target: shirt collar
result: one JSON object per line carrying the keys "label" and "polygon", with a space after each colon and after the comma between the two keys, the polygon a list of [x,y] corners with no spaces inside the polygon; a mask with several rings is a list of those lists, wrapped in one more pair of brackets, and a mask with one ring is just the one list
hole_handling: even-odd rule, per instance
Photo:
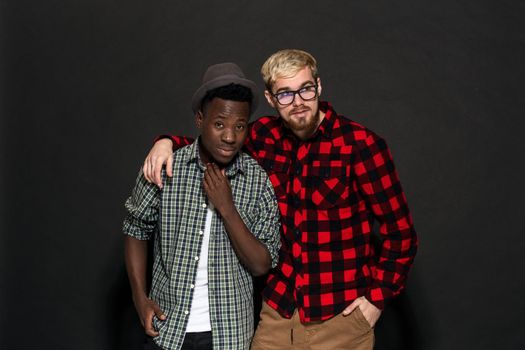
{"label": "shirt collar", "polygon": [[331,139],[334,126],[335,116],[337,115],[335,111],[329,102],[324,101],[320,101],[319,106],[320,111],[325,113],[324,117],[318,128],[312,137],[313,139],[318,135],[326,139]]}
{"label": "shirt collar", "polygon": [[[193,143],[188,146],[187,150],[186,163],[195,163],[200,170],[204,173],[205,167],[201,160],[199,151],[200,143],[200,135]],[[241,153],[243,152],[239,150],[239,152],[232,161],[226,168],[226,177],[233,177],[237,172],[245,173],[245,163],[244,158]]]}

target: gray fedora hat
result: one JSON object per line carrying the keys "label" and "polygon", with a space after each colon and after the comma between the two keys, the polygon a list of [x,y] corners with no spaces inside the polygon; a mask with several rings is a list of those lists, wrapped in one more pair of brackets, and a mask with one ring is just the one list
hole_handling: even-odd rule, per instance
{"label": "gray fedora hat", "polygon": [[192,109],[195,114],[200,110],[202,100],[208,91],[231,84],[237,84],[245,87],[251,90],[252,94],[251,113],[257,108],[258,100],[258,94],[256,84],[252,81],[246,78],[239,66],[234,63],[228,62],[225,63],[221,63],[209,66],[206,71],[203,77],[201,86],[197,89],[192,98]]}

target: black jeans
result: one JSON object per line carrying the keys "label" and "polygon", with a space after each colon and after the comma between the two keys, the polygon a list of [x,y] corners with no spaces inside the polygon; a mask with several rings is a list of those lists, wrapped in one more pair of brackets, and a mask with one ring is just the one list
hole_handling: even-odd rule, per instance
{"label": "black jeans", "polygon": [[[181,350],[213,350],[213,346],[212,337],[211,331],[207,332],[191,333],[186,333],[183,344]],[[151,337],[148,337],[144,345],[144,350],[162,350],[162,348],[155,344]]]}

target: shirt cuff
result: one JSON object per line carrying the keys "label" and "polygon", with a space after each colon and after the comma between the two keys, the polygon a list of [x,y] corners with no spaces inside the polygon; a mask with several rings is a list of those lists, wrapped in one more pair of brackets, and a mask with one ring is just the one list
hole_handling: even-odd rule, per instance
{"label": "shirt cuff", "polygon": [[384,310],[387,300],[390,299],[392,292],[384,288],[375,287],[370,289],[365,293],[365,295],[366,299],[380,310]]}
{"label": "shirt cuff", "polygon": [[164,135],[160,135],[155,138],[153,143],[155,143],[160,140],[168,138],[171,140],[172,140],[172,136],[171,135],[163,134]]}

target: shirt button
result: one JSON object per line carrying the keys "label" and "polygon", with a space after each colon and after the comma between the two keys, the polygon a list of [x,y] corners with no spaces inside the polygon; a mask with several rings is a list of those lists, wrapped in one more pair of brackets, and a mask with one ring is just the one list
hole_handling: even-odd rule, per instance
{"label": "shirt button", "polygon": [[188,315],[189,313],[189,311],[187,310],[183,312],[185,313],[183,314]]}
{"label": "shirt button", "polygon": [[190,284],[190,289],[193,289],[195,287],[194,284]]}
{"label": "shirt button", "polygon": [[205,203],[203,203],[202,206],[203,208],[207,208],[207,204]]}
{"label": "shirt button", "polygon": [[199,260],[199,257],[197,256],[196,255],[194,259],[197,261]]}
{"label": "shirt button", "polygon": [[199,231],[199,235],[203,235],[204,232],[201,230]]}

